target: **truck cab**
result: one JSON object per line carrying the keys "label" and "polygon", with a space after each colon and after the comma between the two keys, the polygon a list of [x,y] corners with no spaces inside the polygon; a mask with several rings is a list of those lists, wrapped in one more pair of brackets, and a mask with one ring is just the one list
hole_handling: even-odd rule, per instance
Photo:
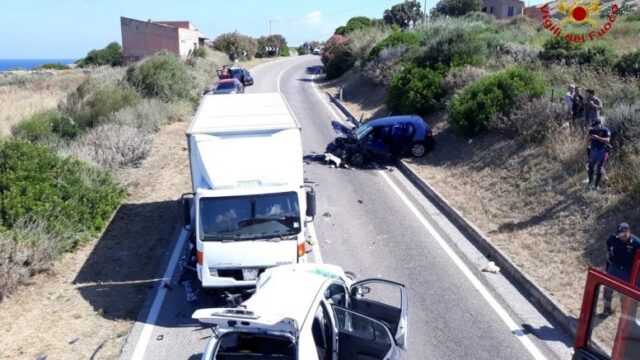
{"label": "truck cab", "polygon": [[[640,288],[637,284],[640,276],[640,251],[635,257],[629,281],[624,281],[614,277],[597,268],[589,268],[585,288],[574,348],[573,360],[635,360],[640,359]],[[614,312],[610,314],[603,313],[604,299],[605,292],[612,295]]]}
{"label": "truck cab", "polygon": [[408,308],[407,292],[404,285],[384,279],[370,279],[357,282],[345,275],[344,271],[336,265],[306,263],[272,268],[262,274],[257,284],[255,294],[236,308],[214,308],[197,310],[192,317],[204,323],[214,325],[214,334],[210,339],[202,356],[202,360],[214,360],[244,358],[268,359],[337,360],[365,359],[376,360],[403,358],[407,346]]}
{"label": "truck cab", "polygon": [[306,242],[315,211],[315,192],[304,183],[300,127],[281,94],[243,94],[235,95],[204,96],[187,134],[193,192],[183,197],[186,227],[193,233],[198,277],[204,288],[240,287],[253,286],[259,274],[269,267],[306,262]]}

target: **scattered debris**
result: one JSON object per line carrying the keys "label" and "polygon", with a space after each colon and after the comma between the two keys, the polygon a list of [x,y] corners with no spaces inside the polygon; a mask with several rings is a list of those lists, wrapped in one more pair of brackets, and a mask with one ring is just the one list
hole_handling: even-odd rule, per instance
{"label": "scattered debris", "polygon": [[167,289],[172,290],[172,289],[171,285],[167,282],[164,282],[162,286],[162,287]]}
{"label": "scattered debris", "polygon": [[486,266],[481,270],[484,272],[497,273],[500,271],[500,267],[497,266],[493,261],[489,261]]}
{"label": "scattered debris", "polygon": [[360,199],[358,199],[358,203],[363,204],[363,201]]}
{"label": "scattered debris", "polygon": [[68,344],[72,345],[79,341],[81,339],[79,338],[74,338],[74,339],[68,342]]}
{"label": "scattered debris", "polygon": [[468,144],[472,144],[473,140],[474,139],[469,139]]}
{"label": "scattered debris", "polygon": [[45,360],[47,359],[47,355],[45,354],[39,356],[35,359],[38,360]]}
{"label": "scattered debris", "polygon": [[331,213],[327,212],[325,212],[322,216],[326,219],[328,219],[332,217]]}
{"label": "scattered debris", "polygon": [[327,153],[324,154],[324,158],[325,162],[330,164],[331,165],[335,165],[336,167],[340,167],[342,163],[342,160],[338,157],[337,156],[327,152]]}
{"label": "scattered debris", "polygon": [[96,356],[99,351],[104,347],[107,342],[107,340],[104,340],[96,349],[91,356],[90,359],[91,360],[95,359]]}
{"label": "scattered debris", "polygon": [[162,335],[158,335],[156,340],[158,341],[162,341],[164,336],[161,334]]}

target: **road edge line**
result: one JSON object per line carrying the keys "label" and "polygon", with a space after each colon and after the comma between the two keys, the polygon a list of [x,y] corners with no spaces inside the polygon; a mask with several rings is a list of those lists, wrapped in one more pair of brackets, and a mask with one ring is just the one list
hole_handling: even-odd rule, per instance
{"label": "road edge line", "polygon": [[150,309],[139,336],[131,358],[133,360],[143,360],[154,327],[161,309],[167,292],[167,288],[163,286],[165,281],[171,281],[174,275],[180,255],[180,251],[184,248],[187,237],[189,233],[183,229],[181,229],[173,251],[162,278]]}

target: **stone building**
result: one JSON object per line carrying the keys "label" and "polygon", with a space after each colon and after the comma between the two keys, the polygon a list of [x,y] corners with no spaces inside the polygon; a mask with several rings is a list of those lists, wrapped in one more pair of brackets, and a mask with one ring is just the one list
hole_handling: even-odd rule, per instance
{"label": "stone building", "polygon": [[121,17],[121,30],[122,36],[123,58],[124,63],[140,60],[145,57],[151,56],[158,52],[165,50],[185,58],[196,48],[204,45],[206,39],[203,34],[188,21],[143,21]]}

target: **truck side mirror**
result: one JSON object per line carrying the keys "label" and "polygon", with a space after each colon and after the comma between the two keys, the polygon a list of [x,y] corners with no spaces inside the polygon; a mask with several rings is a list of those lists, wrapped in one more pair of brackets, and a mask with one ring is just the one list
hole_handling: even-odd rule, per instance
{"label": "truck side mirror", "polygon": [[189,231],[192,227],[191,220],[191,210],[193,201],[194,193],[186,193],[181,195],[181,210],[182,222],[184,229]]}
{"label": "truck side mirror", "polygon": [[310,186],[309,189],[306,193],[306,202],[307,206],[306,211],[306,216],[309,217],[314,218],[316,214],[316,195],[314,189]]}

